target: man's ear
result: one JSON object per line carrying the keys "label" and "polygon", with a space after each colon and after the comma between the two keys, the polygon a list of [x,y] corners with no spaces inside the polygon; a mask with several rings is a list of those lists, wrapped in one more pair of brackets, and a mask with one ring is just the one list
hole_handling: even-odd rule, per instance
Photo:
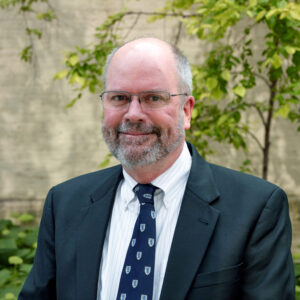
{"label": "man's ear", "polygon": [[190,128],[191,117],[193,109],[195,102],[194,97],[192,96],[188,96],[188,97],[185,101],[183,108],[185,117],[184,129],[186,130]]}

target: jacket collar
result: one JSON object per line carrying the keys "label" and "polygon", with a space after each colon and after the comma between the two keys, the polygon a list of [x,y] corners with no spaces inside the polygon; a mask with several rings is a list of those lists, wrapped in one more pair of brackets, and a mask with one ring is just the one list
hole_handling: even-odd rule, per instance
{"label": "jacket collar", "polygon": [[193,146],[190,144],[188,145],[192,155],[192,165],[180,212],[177,223],[170,252],[160,298],[160,300],[178,300],[185,299],[200,266],[202,262],[216,226],[219,215],[219,211],[210,205],[214,201],[218,198],[220,194],[218,190],[211,170],[209,164],[202,159]]}

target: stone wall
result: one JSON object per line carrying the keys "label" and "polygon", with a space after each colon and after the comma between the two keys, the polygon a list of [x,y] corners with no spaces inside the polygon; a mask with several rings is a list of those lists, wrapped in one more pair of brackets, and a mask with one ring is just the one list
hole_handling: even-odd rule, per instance
{"label": "stone wall", "polygon": [[[165,1],[159,0],[151,1],[93,0],[86,2],[79,0],[69,1],[65,0],[59,1],[50,1],[59,19],[49,24],[37,21],[32,17],[28,17],[27,24],[43,29],[43,39],[34,41],[35,54],[32,64],[23,63],[18,56],[22,48],[27,45],[28,39],[24,30],[26,22],[16,9],[0,10],[0,54],[0,190],[0,217],[8,217],[11,212],[19,211],[40,213],[45,196],[50,187],[71,177],[96,170],[108,151],[101,137],[100,123],[101,109],[97,95],[84,94],[81,100],[71,109],[65,108],[75,94],[71,86],[64,81],[52,81],[54,73],[64,68],[63,63],[63,52],[73,49],[75,45],[84,46],[93,41],[95,27],[101,24],[110,13],[120,10],[124,5],[136,11],[151,11],[156,7],[162,6]],[[299,136],[296,132],[296,127],[285,120],[278,119],[274,127],[271,153],[270,180],[283,187],[290,197],[292,212],[292,220],[295,225],[294,236],[298,244],[299,229],[295,226],[299,223],[300,175],[300,157]],[[149,25],[144,18],[140,18],[134,30],[130,28],[135,20],[128,18],[124,28],[128,39],[138,36],[151,35],[174,42],[177,31],[177,23],[164,20]],[[260,175],[260,165],[261,155],[253,145],[247,155],[226,146],[215,144],[216,155],[209,159],[214,162],[237,169],[246,156],[250,157],[254,164],[254,173]],[[208,46],[191,37],[182,37],[178,46],[184,50],[191,62],[199,62],[202,58],[201,54]],[[252,116],[246,116],[255,131],[259,131],[257,120]],[[249,96],[261,97],[265,92],[262,85],[259,91]],[[255,40],[259,44],[264,32],[259,29]]]}

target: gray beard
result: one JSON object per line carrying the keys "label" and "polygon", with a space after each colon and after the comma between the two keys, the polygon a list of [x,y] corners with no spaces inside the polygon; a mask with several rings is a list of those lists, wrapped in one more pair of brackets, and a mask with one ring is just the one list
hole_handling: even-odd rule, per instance
{"label": "gray beard", "polygon": [[[185,133],[183,123],[183,118],[180,118],[175,132],[174,133],[176,138],[172,143],[168,143],[169,137],[168,131],[165,131],[159,127],[155,126],[149,126],[139,123],[124,123],[113,129],[106,128],[102,121],[102,131],[104,139],[110,151],[120,162],[124,167],[130,167],[145,166],[156,162],[168,156],[173,150],[177,148],[185,137]],[[152,133],[157,135],[157,140],[152,145],[144,147],[142,151],[136,152],[126,148],[126,146],[121,146],[118,133],[131,130],[147,133]],[[127,143],[129,147],[140,146],[141,141]]]}

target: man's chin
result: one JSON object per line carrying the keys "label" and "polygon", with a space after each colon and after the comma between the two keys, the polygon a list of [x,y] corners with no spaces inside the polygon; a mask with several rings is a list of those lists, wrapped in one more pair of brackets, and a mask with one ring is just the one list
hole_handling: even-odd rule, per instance
{"label": "man's chin", "polygon": [[126,150],[124,149],[116,151],[115,155],[118,160],[119,160],[121,164],[130,167],[139,166],[143,166],[148,165],[156,161],[157,161],[158,157],[157,158],[157,153],[153,152],[153,148],[149,147],[141,146],[136,145],[131,147],[126,147]]}
{"label": "man's chin", "polygon": [[126,152],[127,150],[126,148],[132,147],[130,148],[143,147],[141,148],[149,147],[154,143],[156,142],[157,138],[157,136],[153,134],[141,135],[123,135],[123,134],[119,136],[119,141],[120,147],[124,148]]}

